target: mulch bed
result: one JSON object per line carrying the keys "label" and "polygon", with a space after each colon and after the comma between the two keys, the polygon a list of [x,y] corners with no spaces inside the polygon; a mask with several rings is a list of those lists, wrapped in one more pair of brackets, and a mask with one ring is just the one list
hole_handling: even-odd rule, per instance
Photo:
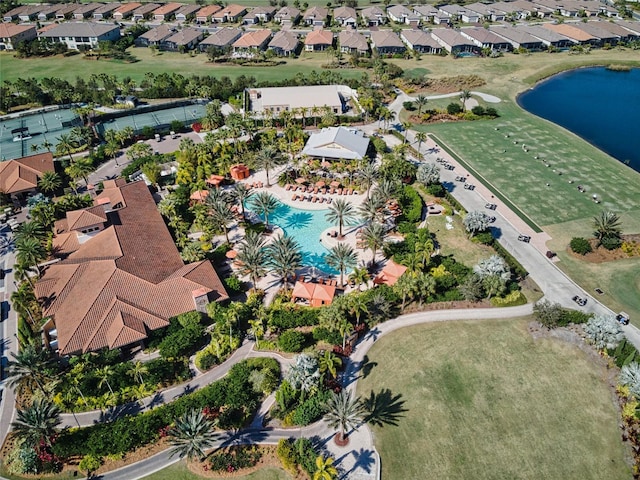
{"label": "mulch bed", "polygon": [[410,115],[410,123],[421,124],[431,124],[452,122],[456,122],[461,121],[461,118],[447,113],[439,113],[430,116],[426,121],[421,116],[417,115]]}
{"label": "mulch bed", "polygon": [[[608,250],[602,247],[598,247],[597,239],[594,238],[589,240],[593,250],[592,252],[585,255],[578,254],[572,251],[570,247],[567,248],[568,253],[574,257],[592,263],[598,264],[622,259],[631,258],[634,256],[626,253],[620,248],[613,250]],[[628,242],[630,243],[635,242],[640,244],[640,234],[630,234],[628,235],[623,235],[622,238],[623,242]]]}

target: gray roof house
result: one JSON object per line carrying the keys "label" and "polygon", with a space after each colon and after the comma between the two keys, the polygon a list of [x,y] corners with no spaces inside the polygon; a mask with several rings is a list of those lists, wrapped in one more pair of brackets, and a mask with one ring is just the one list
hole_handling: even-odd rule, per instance
{"label": "gray roof house", "polygon": [[575,45],[575,42],[568,38],[554,31],[544,28],[539,25],[519,25],[517,29],[527,33],[540,40],[544,45],[548,47],[552,46],[561,49],[565,49]]}
{"label": "gray roof house", "polygon": [[121,6],[119,3],[113,2],[115,3],[108,3],[101,6],[96,9],[93,13],[93,20],[100,20],[104,19],[109,18],[113,15],[114,11]]}
{"label": "gray roof house", "polygon": [[14,8],[5,13],[3,17],[3,21],[6,22],[11,22],[18,19],[19,18],[19,14],[26,9],[26,6],[22,5]]}
{"label": "gray roof house", "polygon": [[60,5],[44,5],[37,15],[37,20],[41,22],[56,17],[56,12],[60,9]]}
{"label": "gray roof house", "polygon": [[454,30],[446,28],[439,28],[431,31],[431,35],[436,41],[439,44],[449,52],[455,54],[467,52],[468,53],[478,53],[480,49],[470,40]]}
{"label": "gray roof house", "polygon": [[614,33],[599,26],[599,22],[587,22],[585,23],[576,23],[575,26],[577,28],[600,39],[602,44],[617,45],[622,37]]}
{"label": "gray roof house", "polygon": [[74,19],[81,20],[91,17],[98,8],[103,5],[99,3],[90,3],[88,4],[84,4],[80,6],[75,10],[74,9],[73,15]]}
{"label": "gray roof house", "polygon": [[532,16],[537,16],[537,12],[540,8],[533,3],[525,0],[516,0],[512,1],[500,1],[492,4],[492,8],[504,12],[506,16],[505,20],[513,19],[514,20],[524,20]]}
{"label": "gray roof house", "polygon": [[482,17],[476,12],[467,9],[467,8],[457,5],[445,5],[440,7],[439,8],[439,12],[450,18],[454,20],[457,18],[464,23],[479,23]]}
{"label": "gray roof house", "polygon": [[165,40],[171,36],[176,32],[175,28],[167,24],[161,24],[161,25],[146,32],[138,37],[135,41],[135,46],[142,46],[146,47],[151,46],[160,46]]}
{"label": "gray roof house", "polygon": [[475,2],[476,3],[469,4],[465,6],[468,10],[475,12],[480,16],[480,21],[488,20],[494,22],[500,22],[504,21],[507,13],[502,10],[497,9],[494,4],[490,4]]}
{"label": "gray roof house", "polygon": [[615,24],[623,27],[624,29],[629,31],[638,36],[640,36],[640,22],[636,22],[623,20],[616,20]]}
{"label": "gray roof house", "polygon": [[176,11],[175,16],[175,20],[178,22],[183,22],[193,20],[195,17],[196,12],[200,10],[201,6],[197,5],[184,5]]}
{"label": "gray roof house", "polygon": [[276,33],[268,44],[267,48],[274,51],[278,56],[286,56],[295,55],[299,49],[300,43],[298,35],[288,30],[281,30]]}
{"label": "gray roof house", "polygon": [[381,54],[389,54],[404,53],[406,50],[406,46],[400,39],[397,34],[390,30],[371,31],[371,46],[377,50]]}
{"label": "gray roof house", "polygon": [[[620,25],[619,24],[607,21],[597,21],[599,22],[594,22],[597,26],[603,29],[620,36],[620,41],[628,41],[637,40],[640,35],[637,33],[627,29]],[[635,27],[640,31],[640,23]]]}
{"label": "gray roof house", "polygon": [[182,49],[187,50],[193,49],[200,41],[204,35],[203,31],[192,28],[184,28],[163,41],[161,47],[166,50],[173,51],[178,51]]}
{"label": "gray roof house", "polygon": [[362,160],[366,155],[369,144],[369,138],[365,137],[362,131],[341,127],[335,127],[323,128],[320,132],[311,134],[305,146],[302,151],[302,154],[317,158],[328,159]]}
{"label": "gray roof house", "polygon": [[339,33],[338,38],[340,51],[344,53],[352,53],[356,52],[362,55],[369,53],[369,46],[366,37],[362,34],[354,30],[344,30]]}
{"label": "gray roof house", "polygon": [[295,24],[300,17],[301,11],[295,7],[285,6],[276,12],[274,16],[274,21],[284,25],[288,25]]}
{"label": "gray roof house", "polygon": [[420,17],[414,13],[414,12],[403,5],[395,5],[387,8],[387,16],[392,20],[398,23],[410,24],[419,25]]}
{"label": "gray roof house", "polygon": [[417,16],[424,22],[433,22],[434,17],[438,14],[438,9],[431,5],[416,5],[413,7],[413,13]]}
{"label": "gray roof house", "polygon": [[249,24],[257,24],[261,22],[269,22],[274,16],[276,12],[276,8],[269,6],[260,6],[251,10],[244,18],[242,23]]}
{"label": "gray roof house", "polygon": [[56,12],[56,20],[67,20],[73,18],[73,12],[80,6],[77,4],[66,4],[59,7]]}
{"label": "gray roof house", "polygon": [[19,12],[18,17],[21,22],[27,22],[32,21],[37,19],[38,13],[44,8],[39,5],[29,5]]}
{"label": "gray roof house", "polygon": [[220,28],[213,32],[198,45],[199,51],[205,51],[210,47],[216,47],[222,49],[229,47],[239,38],[243,35],[243,31],[237,28],[227,27],[229,28]]}
{"label": "gray roof house", "polygon": [[534,36],[522,29],[509,26],[491,26],[490,30],[494,33],[506,39],[512,44],[514,49],[524,48],[530,51],[538,51],[544,49],[544,45],[542,41]]}
{"label": "gray roof house", "polygon": [[324,26],[329,14],[328,10],[326,8],[314,6],[306,10],[303,15],[303,20],[302,20],[305,25],[316,26]]}
{"label": "gray roof house", "polygon": [[132,17],[133,21],[139,21],[152,18],[154,11],[161,7],[161,5],[156,3],[145,3],[133,11],[133,15]]}
{"label": "gray roof house", "polygon": [[371,6],[364,9],[360,11],[360,15],[368,26],[377,26],[385,24],[387,20],[387,15],[383,10],[376,6]]}
{"label": "gray roof house", "polygon": [[441,46],[433,37],[423,30],[407,30],[409,29],[401,31],[400,36],[401,38],[409,48],[420,53],[435,54],[439,54],[442,50]]}
{"label": "gray roof house", "polygon": [[93,48],[98,46],[98,42],[105,41],[117,41],[120,37],[120,30],[118,26],[114,25],[90,23],[91,22],[67,22],[58,25],[41,33],[40,36],[49,39],[54,42],[65,43],[69,49],[77,50],[81,48]]}
{"label": "gray roof house", "polygon": [[343,26],[357,26],[358,15],[355,9],[351,7],[341,6],[334,9],[333,14],[333,18],[339,25]]}
{"label": "gray roof house", "polygon": [[479,27],[472,27],[470,28],[464,28],[460,30],[460,34],[470,40],[476,45],[482,49],[487,48],[493,51],[508,51],[512,50],[512,44],[508,41],[485,28]]}

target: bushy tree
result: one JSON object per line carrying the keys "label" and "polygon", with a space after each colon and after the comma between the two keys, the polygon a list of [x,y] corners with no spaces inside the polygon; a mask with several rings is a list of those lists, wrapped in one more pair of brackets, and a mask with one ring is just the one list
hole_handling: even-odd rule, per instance
{"label": "bushy tree", "polygon": [[541,300],[536,303],[533,308],[534,314],[539,322],[544,326],[550,329],[558,326],[562,319],[564,312],[562,306],[557,303],[553,303],[545,299],[546,300]]}
{"label": "bushy tree", "polygon": [[629,364],[622,367],[619,377],[619,380],[621,384],[629,387],[629,391],[637,398],[640,398],[640,363],[634,362]]}
{"label": "bushy tree", "polygon": [[416,175],[417,180],[424,184],[426,186],[439,183],[440,181],[440,168],[437,164],[433,163],[423,163],[418,167]]}
{"label": "bushy tree", "polygon": [[290,367],[285,376],[285,380],[295,389],[304,392],[309,392],[318,386],[320,375],[319,367],[317,359],[307,354],[301,354],[296,356],[294,364]]}
{"label": "bushy tree", "polygon": [[613,316],[596,315],[587,322],[584,326],[584,331],[587,337],[594,345],[598,350],[607,349],[615,349],[617,345],[621,342],[624,337],[622,330],[619,324]]}
{"label": "bushy tree", "polygon": [[573,252],[582,255],[592,252],[592,248],[591,245],[587,239],[580,237],[574,237],[570,242],[570,247]]}
{"label": "bushy tree", "polygon": [[464,218],[463,223],[468,233],[472,236],[478,233],[486,231],[490,225],[490,217],[485,213],[481,211],[470,211]]}
{"label": "bushy tree", "polygon": [[303,349],[305,342],[305,338],[304,334],[296,330],[288,330],[283,332],[278,339],[278,345],[283,351],[288,352],[299,352]]}
{"label": "bushy tree", "polygon": [[488,258],[480,261],[473,269],[474,273],[483,278],[494,275],[499,277],[504,280],[508,280],[510,276],[509,267],[503,258],[496,254]]}

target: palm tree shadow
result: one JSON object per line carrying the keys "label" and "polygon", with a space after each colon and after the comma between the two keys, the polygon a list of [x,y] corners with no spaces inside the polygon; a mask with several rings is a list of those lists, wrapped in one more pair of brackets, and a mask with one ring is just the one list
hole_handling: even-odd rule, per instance
{"label": "palm tree shadow", "polygon": [[355,362],[347,369],[342,373],[341,382],[344,388],[346,387],[358,379],[362,378],[366,378],[371,372],[378,364],[377,362],[371,362],[366,354],[361,361]]}
{"label": "palm tree shadow", "polygon": [[383,389],[377,394],[371,391],[369,396],[363,400],[364,407],[368,413],[364,419],[364,423],[382,427],[386,425],[397,426],[400,419],[404,417],[403,413],[409,411],[404,406],[405,402],[402,398],[402,394],[393,395],[390,389]]}
{"label": "palm tree shadow", "polygon": [[284,226],[285,229],[301,229],[309,225],[312,219],[312,214],[305,212],[297,212],[292,214],[291,214],[286,217],[286,223]]}
{"label": "palm tree shadow", "polygon": [[376,463],[373,450],[361,448],[358,450],[354,450],[349,453],[354,456],[355,462],[351,469],[345,473],[345,475],[341,478],[348,478],[349,474],[356,471],[360,469],[369,474],[371,473]]}

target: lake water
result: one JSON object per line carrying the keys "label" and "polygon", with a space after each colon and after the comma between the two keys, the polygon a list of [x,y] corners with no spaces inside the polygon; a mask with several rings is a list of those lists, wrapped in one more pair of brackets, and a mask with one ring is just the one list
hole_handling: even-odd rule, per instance
{"label": "lake water", "polygon": [[521,107],[532,113],[562,126],[571,131],[640,173],[640,130],[638,118],[640,114],[640,69],[633,69],[628,72],[615,72],[602,67],[577,69],[554,76],[519,96],[518,102]]}

